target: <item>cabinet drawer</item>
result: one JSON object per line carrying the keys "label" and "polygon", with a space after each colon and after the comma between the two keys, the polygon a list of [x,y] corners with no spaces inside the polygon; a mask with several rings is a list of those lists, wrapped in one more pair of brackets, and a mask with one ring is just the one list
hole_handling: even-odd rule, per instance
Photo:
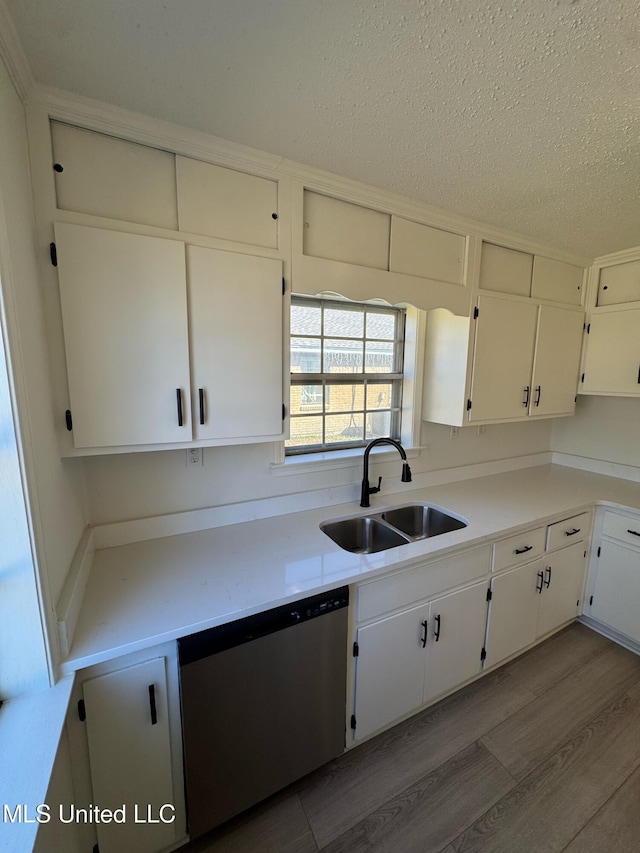
{"label": "cabinet drawer", "polygon": [[386,578],[364,584],[358,588],[357,603],[357,621],[362,622],[387,612],[428,598],[481,577],[487,572],[489,563],[489,545],[484,545],[456,555],[422,565],[406,571],[400,571]]}
{"label": "cabinet drawer", "polygon": [[547,550],[552,551],[570,544],[581,541],[586,537],[589,531],[591,513],[583,513],[575,516],[547,526]]}
{"label": "cabinet drawer", "polygon": [[509,538],[493,543],[493,558],[492,571],[496,571],[534,559],[544,553],[546,536],[546,527],[541,527],[509,537]]}
{"label": "cabinet drawer", "polygon": [[605,512],[602,534],[620,540],[626,543],[640,548],[640,519],[635,518],[608,511],[609,512]]}

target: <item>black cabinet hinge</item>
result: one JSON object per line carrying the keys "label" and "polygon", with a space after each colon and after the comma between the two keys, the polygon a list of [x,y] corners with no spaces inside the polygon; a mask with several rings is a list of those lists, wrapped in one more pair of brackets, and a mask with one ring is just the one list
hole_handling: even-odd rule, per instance
{"label": "black cabinet hinge", "polygon": [[72,431],[73,427],[71,410],[70,412],[69,408],[65,413],[65,419],[66,427],[68,431]]}
{"label": "black cabinet hinge", "polygon": [[587,330],[586,328],[587,334],[590,334],[590,328],[591,324],[589,323],[587,326]]}
{"label": "black cabinet hinge", "polygon": [[286,407],[284,403],[282,403],[282,420],[284,421],[286,417]]}
{"label": "black cabinet hinge", "polygon": [[51,242],[49,247],[50,255],[50,259],[53,266],[57,267],[58,263],[57,256],[57,250],[55,242]]}
{"label": "black cabinet hinge", "polygon": [[483,647],[481,651],[481,661],[484,662],[487,656],[486,648]]}
{"label": "black cabinet hinge", "polygon": [[597,557],[599,558],[601,554],[601,547],[599,546],[597,550]]}
{"label": "black cabinet hinge", "polygon": [[353,657],[358,657],[359,653],[359,645],[356,641],[353,644]]}
{"label": "black cabinet hinge", "polygon": [[477,319],[479,315],[479,308],[476,306],[474,309],[473,319]]}
{"label": "black cabinet hinge", "polygon": [[356,719],[355,715],[352,715],[351,718],[350,722],[350,726],[353,731],[355,731],[356,727]]}
{"label": "black cabinet hinge", "polygon": [[469,400],[468,398],[466,407],[467,411],[471,410],[472,406],[472,402],[470,398]]}
{"label": "black cabinet hinge", "polygon": [[585,373],[583,372],[581,376],[581,382],[584,383],[585,377]]}
{"label": "black cabinet hinge", "polygon": [[577,394],[574,398],[574,403],[577,403],[577,398],[578,400]]}
{"label": "black cabinet hinge", "polygon": [[96,842],[92,850],[92,853],[100,853],[99,846]]}
{"label": "black cabinet hinge", "polygon": [[589,603],[590,607],[593,603],[594,598],[593,594],[590,598]]}
{"label": "black cabinet hinge", "polygon": [[286,278],[282,277],[282,295],[285,295],[286,290],[286,286],[285,279]]}
{"label": "black cabinet hinge", "polygon": [[78,717],[83,723],[86,719],[86,710],[84,700],[80,699],[77,704],[78,712]]}
{"label": "black cabinet hinge", "polygon": [[488,588],[487,591],[486,599],[487,601],[488,602],[492,600],[492,592],[491,588]]}

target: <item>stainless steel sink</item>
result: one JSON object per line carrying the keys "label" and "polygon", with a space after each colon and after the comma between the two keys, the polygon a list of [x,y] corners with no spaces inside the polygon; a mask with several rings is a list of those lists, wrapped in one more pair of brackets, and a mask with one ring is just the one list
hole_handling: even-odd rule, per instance
{"label": "stainless steel sink", "polygon": [[320,525],[323,532],[344,549],[351,552],[364,554],[373,553],[408,543],[410,540],[393,528],[371,517],[364,516],[345,519],[340,521],[326,522]]}
{"label": "stainless steel sink", "polygon": [[381,514],[382,519],[408,536],[413,540],[421,539],[439,535],[466,527],[467,523],[442,511],[435,507],[418,504],[398,507],[386,511]]}
{"label": "stainless steel sink", "polygon": [[366,516],[357,516],[340,520],[324,522],[320,524],[321,530],[342,548],[353,553],[367,554],[385,550],[417,540],[440,535],[466,527],[467,522],[449,514],[437,507],[421,504],[412,504],[392,508]]}

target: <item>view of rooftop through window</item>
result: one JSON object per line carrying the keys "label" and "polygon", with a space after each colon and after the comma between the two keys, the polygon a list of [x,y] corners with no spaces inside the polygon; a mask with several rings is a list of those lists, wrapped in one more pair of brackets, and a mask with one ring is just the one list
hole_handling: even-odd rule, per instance
{"label": "view of rooftop through window", "polygon": [[404,325],[404,311],[381,305],[292,296],[290,352],[291,368],[290,437],[285,446],[288,453],[362,446],[373,438],[387,436],[399,439]]}

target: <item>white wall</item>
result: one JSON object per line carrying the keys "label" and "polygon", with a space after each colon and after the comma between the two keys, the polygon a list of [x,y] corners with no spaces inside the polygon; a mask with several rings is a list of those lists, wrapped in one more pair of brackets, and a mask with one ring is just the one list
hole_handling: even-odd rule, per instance
{"label": "white wall", "polygon": [[[85,464],[90,520],[95,524],[183,511],[267,497],[360,483],[362,476],[361,457],[351,466],[304,474],[276,476],[271,467],[273,456],[272,444],[236,447],[205,448],[203,468],[186,468],[184,450],[143,453],[87,458]],[[529,423],[488,426],[484,435],[478,436],[475,427],[461,428],[455,440],[449,440],[449,427],[433,424],[422,424],[422,443],[425,448],[418,459],[410,460],[413,474],[549,451],[552,421],[543,420]],[[400,478],[401,467],[399,459],[375,465],[375,476]]]}
{"label": "white wall", "polygon": [[2,295],[6,312],[8,345],[11,357],[19,417],[27,485],[41,581],[39,591],[47,618],[49,634],[54,643],[53,607],[62,587],[85,524],[82,478],[82,463],[77,460],[61,460],[54,429],[54,416],[48,369],[49,360],[35,245],[34,220],[24,109],[4,65],[0,62],[0,228],[0,268],[2,276]]}
{"label": "white wall", "polygon": [[640,399],[591,396],[579,396],[575,417],[555,421],[552,436],[552,450],[584,457],[632,466],[640,467]]}

